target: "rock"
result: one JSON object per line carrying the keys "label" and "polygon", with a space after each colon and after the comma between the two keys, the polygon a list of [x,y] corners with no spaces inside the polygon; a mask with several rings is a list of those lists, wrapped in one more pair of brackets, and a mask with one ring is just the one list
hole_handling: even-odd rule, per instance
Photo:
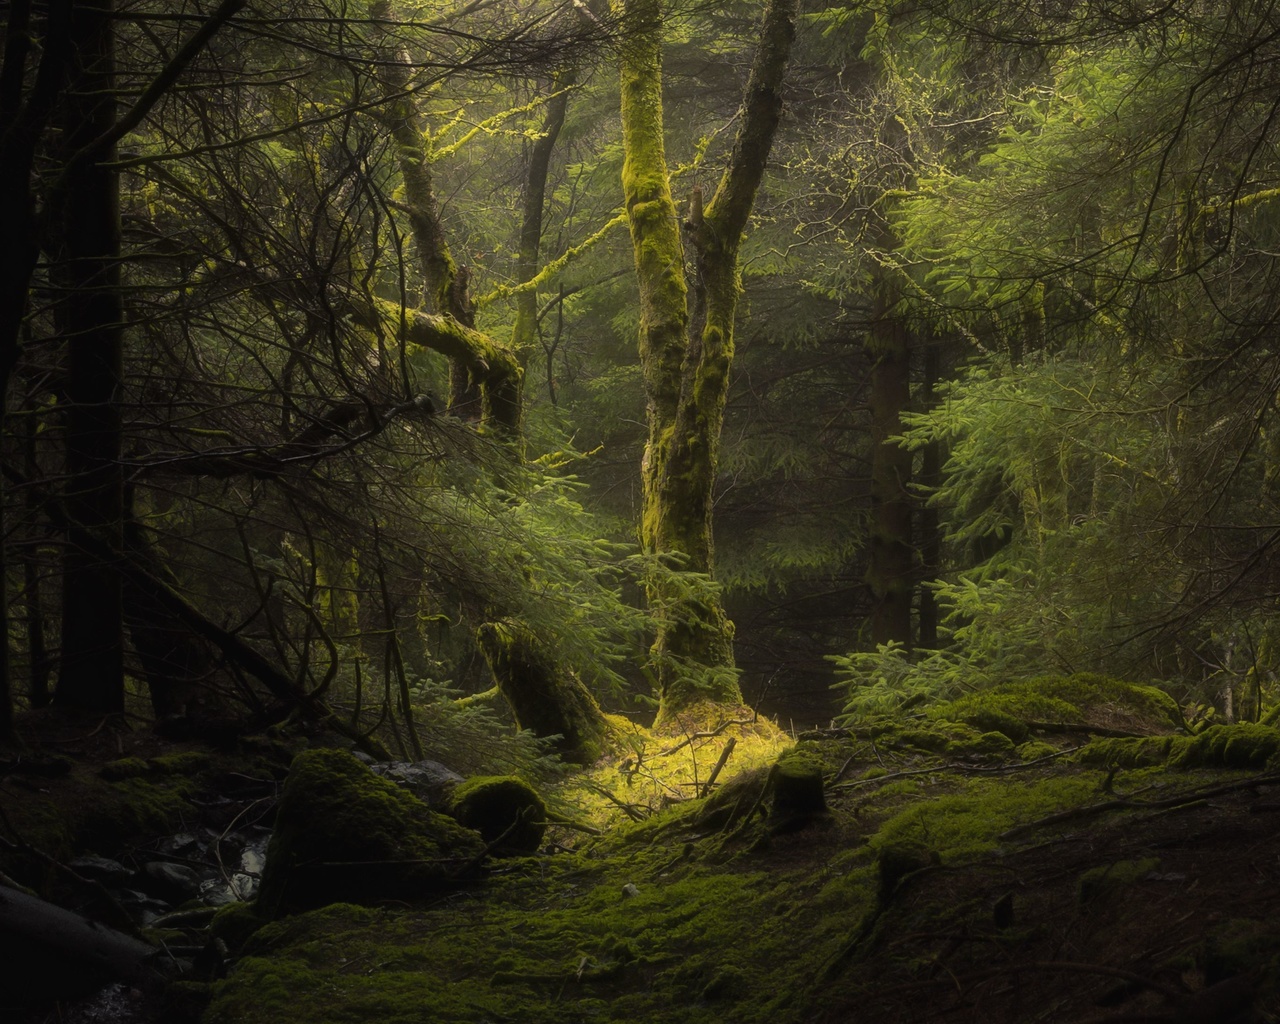
{"label": "rock", "polygon": [[441,763],[429,760],[414,762],[394,762],[371,764],[370,769],[376,774],[406,788],[430,807],[443,810],[449,807],[453,791],[465,778]]}
{"label": "rock", "polygon": [[135,872],[115,860],[94,854],[87,854],[70,861],[68,866],[85,878],[98,881],[108,885],[123,885],[134,877]]}
{"label": "rock", "polygon": [[499,855],[516,856],[536,853],[546,829],[546,805],[536,791],[523,780],[513,776],[482,776],[467,780],[454,790],[450,813],[460,823],[479,832],[487,844],[494,845],[493,852]]}
{"label": "rock", "polygon": [[143,874],[150,883],[147,887],[154,895],[178,904],[196,895],[201,887],[201,876],[196,870],[184,864],[157,861],[146,863],[143,867]]}
{"label": "rock", "polygon": [[267,918],[338,902],[373,902],[389,899],[413,899],[454,885],[458,875],[483,856],[485,843],[477,833],[436,812],[407,791],[378,776],[348,752],[334,748],[303,751],[295,758],[281,794],[275,832],[269,846],[258,899],[258,912]]}
{"label": "rock", "polygon": [[172,909],[169,903],[133,889],[110,889],[110,894],[135,922],[145,927],[154,923],[159,917]]}
{"label": "rock", "polygon": [[624,897],[629,898],[639,897],[640,893],[638,887],[633,883],[626,883],[622,888],[622,893]]}

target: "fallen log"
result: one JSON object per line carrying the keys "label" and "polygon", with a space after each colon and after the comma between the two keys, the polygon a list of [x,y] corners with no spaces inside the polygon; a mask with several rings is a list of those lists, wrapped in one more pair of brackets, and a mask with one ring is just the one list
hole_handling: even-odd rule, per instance
{"label": "fallen log", "polygon": [[0,994],[0,1004],[7,1007],[29,1005],[52,999],[72,999],[89,992],[115,980],[143,987],[164,978],[156,963],[161,950],[74,912],[8,886],[0,885]]}

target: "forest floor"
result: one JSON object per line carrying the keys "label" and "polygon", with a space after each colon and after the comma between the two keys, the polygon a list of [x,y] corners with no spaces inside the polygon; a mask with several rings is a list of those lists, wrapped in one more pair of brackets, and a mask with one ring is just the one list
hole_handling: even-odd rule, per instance
{"label": "forest floor", "polygon": [[[827,811],[797,819],[771,814],[768,769],[742,773],[711,800],[683,800],[638,821],[619,821],[598,838],[571,831],[549,833],[549,854],[491,861],[483,877],[426,899],[369,906],[338,904],[249,929],[223,928],[232,946],[227,977],[210,985],[186,983],[183,995],[204,1024],[420,1024],[424,1022],[844,1022],[1163,1022],[1211,1024],[1280,1020],[1280,734],[1264,726],[1220,727],[1198,737],[1178,737],[1155,704],[1118,700],[1114,691],[1091,707],[1053,695],[1054,715],[1036,705],[1032,726],[1006,718],[1010,706],[953,709],[908,722],[802,735],[797,749],[824,773]],[[38,806],[83,808],[98,758],[136,753],[114,740],[112,745],[60,754],[75,763],[67,774],[0,789],[14,829],[34,830]],[[162,765],[176,751],[139,732],[140,755]],[[107,853],[127,860],[143,837],[116,832]],[[216,758],[201,769],[204,781],[246,770],[241,752],[236,767]],[[70,1003],[31,1021],[89,1021]],[[705,739],[710,756],[727,743],[732,727]],[[280,751],[257,750],[251,776]],[[618,778],[621,762],[599,766],[600,778]],[[1015,737],[980,730],[994,720]],[[184,797],[201,800],[199,779]]]}

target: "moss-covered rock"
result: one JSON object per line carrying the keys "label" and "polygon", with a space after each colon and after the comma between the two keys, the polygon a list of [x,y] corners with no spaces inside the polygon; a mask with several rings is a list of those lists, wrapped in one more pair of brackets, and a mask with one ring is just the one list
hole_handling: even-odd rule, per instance
{"label": "moss-covered rock", "polygon": [[234,902],[218,909],[210,924],[210,937],[222,941],[233,953],[239,951],[253,934],[267,923],[259,914],[255,905],[239,902]]}
{"label": "moss-covered rock", "polygon": [[453,790],[449,813],[461,824],[480,833],[487,844],[495,844],[491,852],[501,855],[523,855],[536,853],[545,833],[547,814],[546,806],[540,795],[524,780],[513,776],[483,776],[467,779]]}
{"label": "moss-covered rock", "polygon": [[454,884],[459,873],[484,853],[484,842],[477,833],[432,810],[411,794],[380,778],[348,752],[334,749],[306,750],[295,759],[281,794],[275,833],[269,846],[258,902],[259,912],[268,917],[337,902],[370,902],[385,899],[410,899]]}
{"label": "moss-covered rock", "polygon": [[1002,732],[1016,743],[1027,736],[1016,728],[1014,721],[1030,726],[1071,727],[1150,734],[1166,733],[1183,728],[1181,712],[1172,697],[1156,687],[1130,683],[1090,673],[1079,673],[1071,676],[1047,676],[999,685],[990,689],[969,694],[930,710],[930,718],[955,720],[970,723],[983,730]]}

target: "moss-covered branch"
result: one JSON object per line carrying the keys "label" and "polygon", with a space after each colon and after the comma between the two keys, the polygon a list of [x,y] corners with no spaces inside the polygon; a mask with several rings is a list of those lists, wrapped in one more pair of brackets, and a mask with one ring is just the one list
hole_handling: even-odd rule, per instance
{"label": "moss-covered branch", "polygon": [[406,343],[440,353],[466,374],[478,389],[483,401],[483,421],[512,434],[519,433],[522,407],[522,371],[513,352],[484,333],[462,323],[452,316],[403,309],[395,303],[381,301],[370,315],[380,318],[383,325],[393,325]]}

